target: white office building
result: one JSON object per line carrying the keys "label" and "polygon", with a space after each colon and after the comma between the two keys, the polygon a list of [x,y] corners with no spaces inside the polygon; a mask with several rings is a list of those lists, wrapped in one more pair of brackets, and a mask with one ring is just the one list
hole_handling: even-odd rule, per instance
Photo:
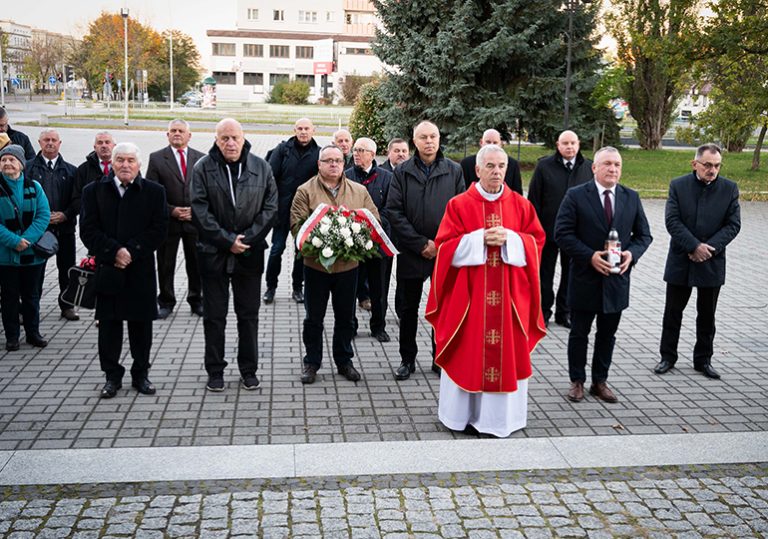
{"label": "white office building", "polygon": [[368,76],[382,71],[382,64],[372,52],[371,47],[376,21],[375,9],[369,0],[301,0],[287,2],[283,0],[238,0],[237,30],[208,30],[211,75],[216,81],[217,101],[264,102],[268,97],[272,86],[279,82],[297,80],[307,82],[310,87],[310,103],[323,97],[326,90],[326,73],[328,97],[336,102],[338,89],[346,76],[352,74]]}

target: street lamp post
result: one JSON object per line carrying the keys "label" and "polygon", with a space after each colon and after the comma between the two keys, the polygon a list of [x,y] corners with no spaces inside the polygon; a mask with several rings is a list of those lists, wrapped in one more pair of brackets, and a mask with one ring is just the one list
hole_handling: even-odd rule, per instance
{"label": "street lamp post", "polygon": [[584,3],[588,3],[592,0],[566,0],[565,4],[565,8],[568,14],[568,30],[566,34],[567,40],[566,71],[564,98],[564,130],[569,129],[570,95],[572,72],[572,62],[573,22],[574,14],[580,1]]}
{"label": "street lamp post", "polygon": [[173,110],[174,104],[174,79],[173,56],[173,37],[172,30],[169,31],[170,49],[170,109]]}
{"label": "street lamp post", "polygon": [[4,32],[0,31],[0,106],[5,107],[5,90],[4,83],[5,85],[4,69],[2,57],[2,37],[3,33]]}
{"label": "street lamp post", "polygon": [[124,103],[124,123],[127,127],[129,123],[128,116],[128,20],[129,12],[128,8],[121,8],[121,16],[123,17],[124,25]]}

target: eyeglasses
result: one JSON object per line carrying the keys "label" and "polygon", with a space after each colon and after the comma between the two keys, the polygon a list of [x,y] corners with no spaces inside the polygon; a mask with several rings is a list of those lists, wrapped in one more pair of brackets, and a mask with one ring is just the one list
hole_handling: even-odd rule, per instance
{"label": "eyeglasses", "polygon": [[703,162],[696,160],[697,163],[702,166],[706,169],[708,170],[713,169],[719,169],[722,167],[722,163],[717,163]]}
{"label": "eyeglasses", "polygon": [[341,159],[332,159],[328,158],[330,159],[321,159],[320,162],[326,164],[343,164],[345,160]]}
{"label": "eyeglasses", "polygon": [[357,147],[359,148],[353,148],[353,152],[356,153],[373,152],[373,150],[371,150],[363,148]]}

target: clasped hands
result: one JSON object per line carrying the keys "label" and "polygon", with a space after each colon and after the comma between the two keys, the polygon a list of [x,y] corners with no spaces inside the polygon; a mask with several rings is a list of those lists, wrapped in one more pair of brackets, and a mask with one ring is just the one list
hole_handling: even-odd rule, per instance
{"label": "clasped hands", "polygon": [[488,246],[499,247],[503,246],[507,241],[508,237],[506,229],[502,226],[496,226],[484,230],[484,244]]}
{"label": "clasped hands", "polygon": [[694,251],[688,254],[689,259],[694,262],[703,262],[710,259],[715,254],[716,249],[708,244],[701,242]]}
{"label": "clasped hands", "polygon": [[125,269],[128,265],[132,263],[132,258],[130,253],[125,247],[121,247],[116,253],[114,266],[119,269]]}
{"label": "clasped hands", "polygon": [[191,207],[174,207],[171,212],[171,216],[176,219],[180,221],[191,221]]}
{"label": "clasped hands", "polygon": [[[610,275],[611,273],[612,264],[607,260],[608,256],[608,250],[603,250],[601,251],[595,251],[592,256],[591,261],[592,267],[599,273],[605,275]],[[619,273],[620,275],[626,272],[630,266],[632,261],[632,254],[629,250],[621,252],[621,261],[619,267]]]}

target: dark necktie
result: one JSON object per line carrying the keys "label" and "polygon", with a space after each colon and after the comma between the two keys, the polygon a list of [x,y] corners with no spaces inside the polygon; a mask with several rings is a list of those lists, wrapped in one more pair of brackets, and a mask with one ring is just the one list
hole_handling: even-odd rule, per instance
{"label": "dark necktie", "polygon": [[101,163],[103,168],[103,172],[105,176],[108,176],[109,174],[109,162],[106,161],[102,161]]}
{"label": "dark necktie", "polygon": [[573,166],[571,162],[569,161],[567,161],[565,165],[567,169],[569,172],[572,171]]}
{"label": "dark necktie", "polygon": [[53,164],[52,160],[48,160],[48,161],[47,165],[49,170],[52,171],[54,167],[53,168]]}
{"label": "dark necktie", "polygon": [[184,151],[185,150],[181,149],[176,150],[178,151],[180,159],[180,164],[182,175],[182,176],[186,181],[187,169],[186,160],[185,158]]}
{"label": "dark necktie", "polygon": [[611,190],[604,190],[604,210],[607,223],[610,228],[612,222],[613,212],[610,194],[611,194]]}

